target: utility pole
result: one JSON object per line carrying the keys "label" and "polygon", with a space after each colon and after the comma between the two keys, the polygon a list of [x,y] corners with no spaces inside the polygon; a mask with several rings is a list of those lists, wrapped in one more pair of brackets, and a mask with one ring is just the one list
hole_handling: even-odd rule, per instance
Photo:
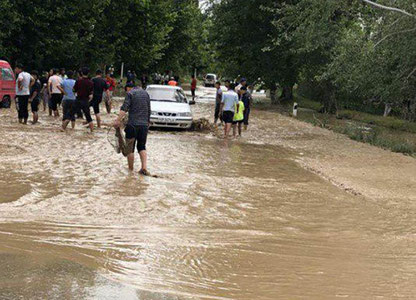
{"label": "utility pole", "polygon": [[124,62],[122,62],[121,67],[121,73],[120,80],[122,81],[123,80],[124,72]]}

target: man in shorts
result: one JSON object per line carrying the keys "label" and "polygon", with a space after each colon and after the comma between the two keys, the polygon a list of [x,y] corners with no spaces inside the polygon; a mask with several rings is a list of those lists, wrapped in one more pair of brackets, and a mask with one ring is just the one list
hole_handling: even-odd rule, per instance
{"label": "man in shorts", "polygon": [[88,68],[84,67],[81,72],[82,76],[81,78],[77,80],[74,86],[74,90],[77,94],[78,98],[78,106],[84,114],[89,128],[93,132],[94,127],[91,116],[90,112],[89,103],[92,97],[94,86],[93,82],[88,77],[89,72]]}
{"label": "man in shorts", "polygon": [[27,125],[27,122],[29,113],[28,112],[28,105],[30,94],[30,87],[34,84],[34,80],[29,73],[25,72],[22,65],[18,64],[15,68],[15,72],[17,76],[16,85],[16,102],[17,106],[19,123]]}
{"label": "man in shorts", "polygon": [[93,98],[89,105],[93,107],[93,108],[97,123],[97,127],[100,128],[101,126],[100,110],[99,106],[102,101],[103,95],[105,91],[108,93],[108,87],[106,82],[102,77],[102,71],[97,69],[96,74],[96,75],[92,80],[94,86],[93,91]]}
{"label": "man in shorts", "polygon": [[221,107],[220,111],[221,111],[223,116],[223,120],[225,124],[224,129],[224,138],[227,139],[229,135],[233,121],[234,117],[235,109],[239,110],[239,101],[237,93],[234,91],[235,87],[236,86],[228,81],[226,83],[227,90],[228,88],[227,92],[224,92],[222,96]]}
{"label": "man in shorts", "polygon": [[137,86],[130,90],[127,94],[124,102],[120,110],[119,116],[114,122],[114,127],[119,128],[122,121],[128,112],[128,121],[125,129],[127,149],[127,157],[129,170],[133,171],[134,167],[134,152],[135,144],[137,144],[137,150],[138,150],[141,162],[141,169],[139,173],[146,176],[150,175],[147,169],[147,157],[146,146],[148,130],[150,122],[151,106],[150,98],[147,92],[141,88],[141,81]]}
{"label": "man in shorts", "polygon": [[58,75],[58,71],[54,68],[52,72],[53,75],[49,78],[48,83],[48,90],[50,95],[51,107],[52,110],[55,117],[59,117],[59,115],[58,106],[61,104],[63,95],[60,89],[58,88],[61,86],[62,82],[62,78]]}
{"label": "man in shorts", "polygon": [[63,108],[63,112],[62,131],[65,131],[70,121],[73,129],[75,128],[75,123],[76,117],[75,119],[76,105],[76,98],[74,92],[74,87],[76,82],[73,78],[74,73],[72,71],[68,71],[66,75],[67,79],[64,79],[60,87],[61,90],[64,95],[62,104]]}
{"label": "man in shorts", "polygon": [[222,126],[223,124],[223,120],[222,115],[220,110],[221,108],[222,96],[223,92],[221,88],[221,84],[220,81],[217,81],[215,85],[216,89],[216,97],[215,106],[214,121],[214,125],[216,125],[218,121],[219,118]]}
{"label": "man in shorts", "polygon": [[36,124],[38,121],[38,112],[41,99],[41,89],[42,89],[40,80],[39,79],[39,75],[37,71],[32,71],[31,73],[33,80],[34,78],[34,83],[31,88],[30,93],[30,97],[29,101],[31,104],[31,109],[33,117],[33,119],[32,124]]}

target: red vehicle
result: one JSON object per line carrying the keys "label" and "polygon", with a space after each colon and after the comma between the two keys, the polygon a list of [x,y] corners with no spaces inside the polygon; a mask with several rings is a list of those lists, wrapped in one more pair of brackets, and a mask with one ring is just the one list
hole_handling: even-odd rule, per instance
{"label": "red vehicle", "polygon": [[7,61],[1,60],[0,61],[0,108],[10,108],[12,98],[14,100],[16,88],[15,87],[15,76],[13,71],[10,65]]}

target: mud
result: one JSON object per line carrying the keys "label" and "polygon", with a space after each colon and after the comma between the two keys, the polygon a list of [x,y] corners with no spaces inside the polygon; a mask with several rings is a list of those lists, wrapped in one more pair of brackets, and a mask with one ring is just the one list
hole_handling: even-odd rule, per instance
{"label": "mud", "polygon": [[[13,110],[0,110],[0,299],[330,299],[339,298],[362,299],[413,299],[416,289],[414,233],[416,229],[416,172],[414,159],[354,142],[340,135],[270,112],[253,110],[250,128],[239,140],[227,141],[218,138],[221,128],[208,132],[152,131],[148,142],[150,171],[161,178],[141,177],[136,170],[132,175],[127,171],[125,158],[116,152],[108,141],[105,127],[90,135],[81,124],[66,133],[59,132],[60,121],[41,113],[39,125],[18,125]],[[212,119],[214,89],[200,89],[194,111],[194,118]],[[104,122],[108,127],[115,115],[103,115]]]}

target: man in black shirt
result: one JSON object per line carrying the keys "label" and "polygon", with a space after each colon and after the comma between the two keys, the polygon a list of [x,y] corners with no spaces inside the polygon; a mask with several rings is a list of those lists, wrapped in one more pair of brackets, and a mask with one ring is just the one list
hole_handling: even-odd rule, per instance
{"label": "man in black shirt", "polygon": [[134,164],[134,153],[135,143],[137,146],[137,150],[139,154],[142,166],[139,173],[146,176],[150,175],[147,169],[147,158],[146,145],[151,112],[151,103],[149,95],[141,86],[140,80],[138,85],[127,93],[125,100],[120,110],[119,117],[114,122],[114,127],[119,128],[122,120],[125,118],[128,112],[128,121],[125,129],[126,137],[126,151],[129,169],[133,172]]}
{"label": "man in black shirt", "polygon": [[99,106],[102,101],[103,95],[105,91],[108,93],[108,86],[106,82],[102,77],[102,71],[97,69],[96,73],[96,77],[93,78],[92,81],[94,85],[93,94],[93,98],[89,105],[93,107],[96,118],[97,123],[97,127],[99,128],[101,127],[101,123]]}
{"label": "man in black shirt", "polygon": [[81,73],[82,77],[77,80],[74,87],[74,90],[77,94],[77,98],[76,102],[78,107],[84,114],[86,118],[86,121],[92,133],[94,128],[94,127],[90,113],[90,109],[89,104],[90,100],[92,97],[94,86],[93,82],[88,77],[89,72],[89,68],[83,67]]}
{"label": "man in black shirt", "polygon": [[39,75],[37,71],[32,71],[31,74],[34,79],[34,83],[31,87],[30,91],[30,95],[29,102],[31,102],[31,110],[33,115],[33,119],[32,124],[36,124],[38,121],[38,108],[40,103],[41,85],[39,78]]}

